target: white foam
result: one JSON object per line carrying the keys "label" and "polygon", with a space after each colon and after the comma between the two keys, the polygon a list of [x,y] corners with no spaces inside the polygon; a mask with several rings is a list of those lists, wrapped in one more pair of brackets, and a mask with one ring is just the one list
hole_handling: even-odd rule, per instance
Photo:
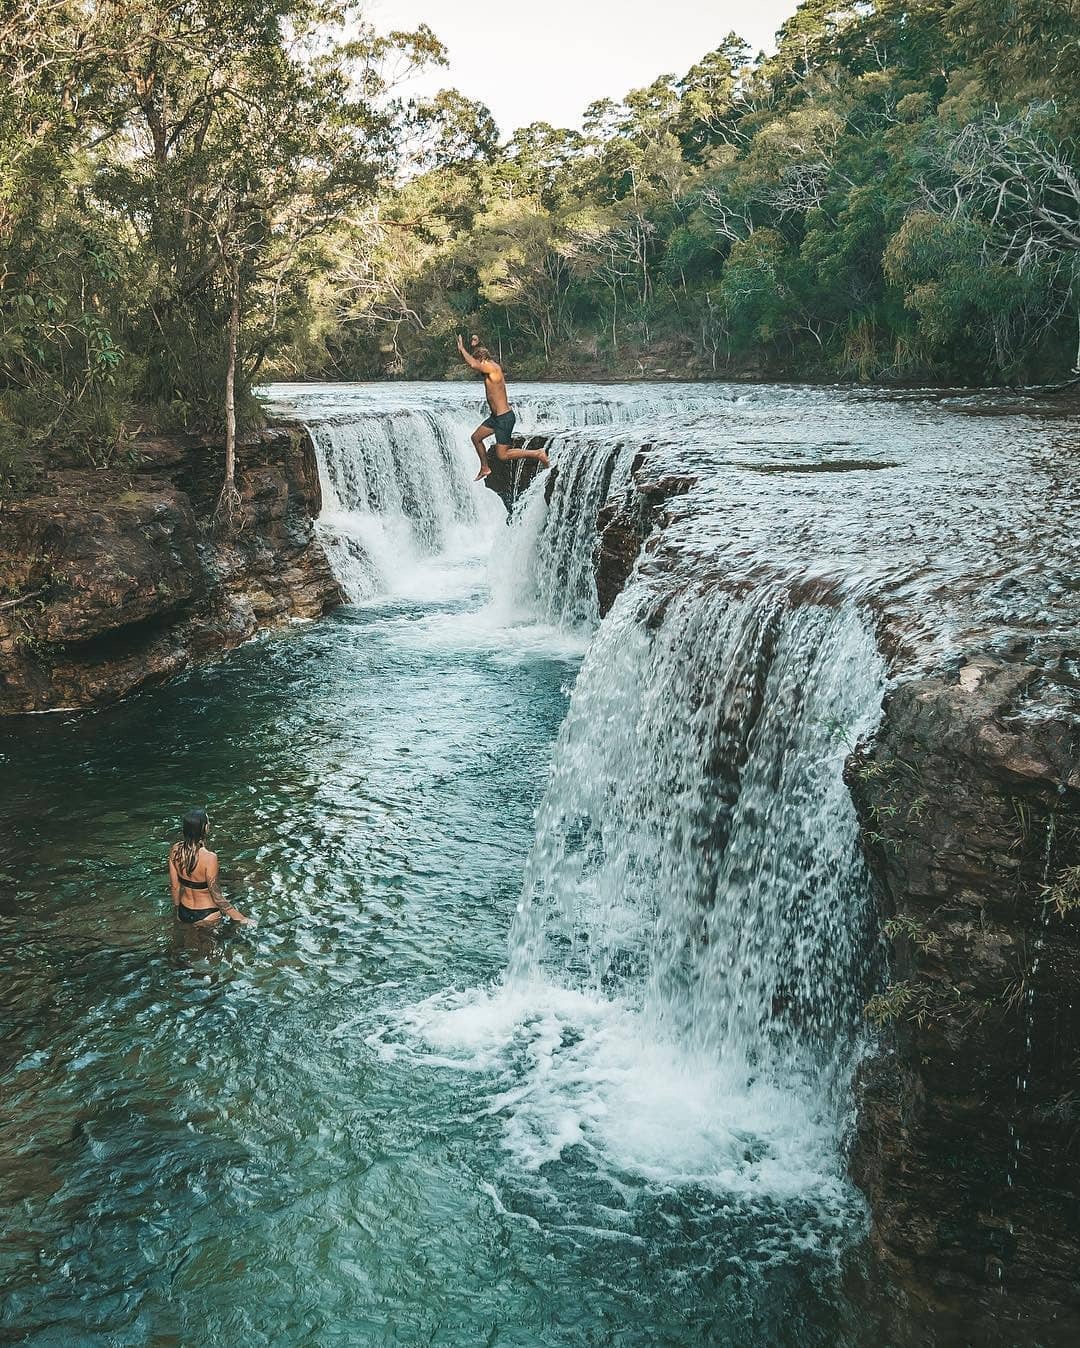
{"label": "white foam", "polygon": [[813,1196],[850,1207],[851,1199],[839,1171],[835,1125],[810,1111],[806,1090],[788,1090],[741,1073],[729,1073],[712,1058],[658,1035],[641,1011],[623,1000],[537,981],[459,993],[442,993],[393,1015],[401,1050],[429,1065],[488,1076],[481,1111],[502,1120],[504,1146],[518,1168],[534,1173],[579,1148],[612,1177],[633,1176],[661,1187],[695,1185],[723,1193],[780,1200]]}
{"label": "white foam", "polygon": [[588,641],[583,635],[539,622],[522,622],[506,626],[485,609],[466,611],[435,611],[393,620],[395,641],[403,647],[436,652],[465,652],[487,657],[494,664],[512,667],[539,659],[559,660],[576,665],[585,653]]}
{"label": "white foam", "polygon": [[[394,1012],[366,1044],[380,1059],[469,1074],[467,1097],[479,1116],[497,1120],[512,1173],[555,1201],[559,1220],[602,1235],[611,1216],[602,1198],[578,1200],[575,1176],[582,1159],[611,1185],[702,1189],[752,1205],[761,1251],[815,1244],[826,1230],[850,1229],[859,1201],[843,1176],[839,1135],[851,1064],[862,876],[854,862],[856,833],[830,723],[858,729],[872,723],[881,690],[873,639],[855,612],[799,609],[763,593],[737,605],[720,594],[678,596],[655,621],[644,621],[654,605],[637,575],[593,643],[560,739],[513,930],[508,979],[495,989],[447,992]],[[580,429],[556,436],[551,455],[560,472],[548,507],[542,476],[519,503],[509,531],[496,496],[471,482],[476,463],[467,437],[475,416],[462,392],[409,390],[419,403],[404,410],[386,388],[357,394],[345,417],[316,423],[326,505],[320,527],[336,570],[354,599],[386,607],[380,626],[404,649],[474,652],[507,667],[539,657],[579,659],[598,618],[593,568],[596,510],[628,481],[638,439],[584,428],[676,409],[669,390],[569,405],[538,395],[518,411]],[[711,390],[696,401],[714,408],[732,395]]]}
{"label": "white foam", "polygon": [[522,498],[518,501],[510,527],[493,539],[488,564],[488,579],[490,590],[488,612],[493,621],[508,625],[534,621],[541,616],[537,571],[539,552],[538,541],[548,515],[544,496],[545,480],[542,474],[536,477]]}
{"label": "white foam", "polygon": [[460,412],[402,409],[313,422],[311,429],[320,469],[324,505],[317,529],[335,573],[353,603],[385,595],[435,602],[472,589],[474,580],[462,577],[490,551],[492,537],[503,522],[503,509],[493,494],[471,480],[476,458],[468,439],[469,419]]}

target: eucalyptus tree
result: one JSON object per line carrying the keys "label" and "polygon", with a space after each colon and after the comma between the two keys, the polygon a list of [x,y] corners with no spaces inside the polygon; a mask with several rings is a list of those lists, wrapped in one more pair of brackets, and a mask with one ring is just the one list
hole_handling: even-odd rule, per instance
{"label": "eucalyptus tree", "polygon": [[920,210],[911,214],[886,250],[890,275],[906,289],[909,306],[919,312],[938,344],[975,337],[1001,370],[1012,372],[1030,350],[1038,348],[1070,311],[1075,337],[1074,372],[1080,372],[1080,170],[1075,139],[1064,134],[1060,110],[1053,100],[1034,102],[1009,117],[995,104],[962,123],[936,125],[923,139],[919,161]]}
{"label": "eucalyptus tree", "polygon": [[70,433],[97,451],[115,439],[117,387],[125,378],[117,332],[127,296],[120,293],[131,266],[127,243],[91,191],[97,140],[110,131],[115,117],[114,38],[103,13],[76,0],[13,0],[0,9],[0,471],[6,473],[37,444]]}
{"label": "eucalyptus tree", "polygon": [[388,63],[399,61],[407,70],[443,54],[430,30],[381,37],[362,22],[350,0],[186,0],[149,13],[141,0],[116,7],[124,55],[118,74],[126,115],[118,134],[121,144],[98,189],[131,226],[151,264],[152,284],[136,340],[156,354],[148,364],[147,390],[186,420],[200,417],[216,401],[222,406],[226,435],[226,466],[221,501],[229,515],[237,504],[234,476],[237,398],[245,395],[278,333],[283,310],[293,309],[317,239],[335,221],[370,197],[393,170],[402,109],[390,97]]}
{"label": "eucalyptus tree", "polygon": [[[132,403],[159,409],[184,426],[223,421],[226,429],[226,469],[221,501],[230,515],[236,504],[234,476],[236,418],[262,362],[294,317],[307,281],[319,265],[318,240],[330,225],[373,197],[394,173],[408,109],[395,86],[422,63],[444,60],[443,49],[429,29],[378,35],[347,0],[16,0],[15,13],[0,20],[3,128],[0,132],[0,240],[6,254],[2,298],[7,384],[46,387],[53,376],[58,423],[73,403],[86,402],[94,382],[72,370],[75,332],[89,372],[125,381]],[[44,300],[52,319],[29,322]]]}
{"label": "eucalyptus tree", "polygon": [[733,32],[728,34],[721,45],[694,64],[678,82],[679,105],[674,125],[686,159],[698,163],[703,162],[712,146],[743,141],[738,125],[745,103],[751,55],[748,44]]}
{"label": "eucalyptus tree", "polygon": [[1077,260],[1080,12],[1071,0],[805,0],[780,30],[775,55],[752,57],[734,34],[677,78],[666,74],[621,100],[601,99],[586,108],[581,133],[536,122],[492,152],[481,124],[462,116],[455,159],[396,186],[378,203],[383,242],[364,275],[364,306],[351,310],[349,333],[392,331],[392,341],[368,341],[358,370],[436,373],[449,368],[440,351],[454,326],[478,325],[509,342],[516,366],[549,372],[570,353],[631,373],[651,355],[691,349],[701,364],[809,375],[983,380],[1063,373],[1080,352],[1071,322],[1080,305]]}

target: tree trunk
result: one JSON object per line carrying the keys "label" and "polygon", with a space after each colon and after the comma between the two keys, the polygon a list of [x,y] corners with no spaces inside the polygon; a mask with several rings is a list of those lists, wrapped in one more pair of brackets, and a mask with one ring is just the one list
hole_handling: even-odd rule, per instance
{"label": "tree trunk", "polygon": [[1078,303],[1077,314],[1077,350],[1074,368],[1074,373],[1080,373],[1080,303]]}
{"label": "tree trunk", "polygon": [[229,260],[229,272],[231,299],[228,332],[224,406],[225,418],[225,467],[224,480],[219,501],[219,509],[224,515],[227,523],[231,526],[236,511],[241,504],[235,481],[236,413],[235,402],[235,387],[238,352],[241,303],[239,265],[236,260]]}
{"label": "tree trunk", "polygon": [[239,268],[234,261],[230,266],[231,302],[228,336],[228,345],[225,396],[226,447],[225,482],[226,488],[235,489],[235,443],[236,435],[235,382],[239,336],[240,300]]}

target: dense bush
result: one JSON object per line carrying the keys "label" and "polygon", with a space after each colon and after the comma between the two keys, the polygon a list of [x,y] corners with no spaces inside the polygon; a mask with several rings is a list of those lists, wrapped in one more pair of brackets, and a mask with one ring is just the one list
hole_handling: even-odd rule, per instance
{"label": "dense bush", "polygon": [[138,425],[222,426],[254,405],[248,392],[263,363],[282,341],[293,341],[308,308],[308,285],[320,270],[318,240],[331,223],[370,200],[397,164],[408,124],[425,120],[394,98],[386,73],[443,57],[429,30],[383,38],[359,21],[349,0],[13,0],[0,15],[0,471],[41,450],[72,446],[106,460]]}
{"label": "dense bush", "polygon": [[456,368],[454,333],[479,326],[516,375],[635,374],[663,363],[673,373],[773,372],[865,379],[1056,380],[1076,364],[1080,292],[1080,174],[1077,170],[1080,21],[1070,0],[884,0],[848,5],[806,0],[780,32],[776,55],[755,59],[734,35],[685,74],[589,107],[580,132],[536,123],[501,144],[488,110],[450,90],[419,104],[397,98],[390,78],[444,55],[430,29],[379,37],[346,0],[15,0],[0,11],[0,474],[53,450],[75,449],[104,463],[144,426],[226,427],[254,412],[251,385],[266,374],[439,377]]}

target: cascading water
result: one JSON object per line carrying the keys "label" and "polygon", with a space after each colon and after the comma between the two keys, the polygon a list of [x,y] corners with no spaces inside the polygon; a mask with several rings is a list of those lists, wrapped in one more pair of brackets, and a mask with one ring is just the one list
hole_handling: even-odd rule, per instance
{"label": "cascading water", "polygon": [[323,490],[323,511],[317,526],[326,552],[350,600],[362,600],[390,587],[403,568],[452,549],[471,530],[478,529],[481,498],[471,491],[462,446],[468,447],[469,426],[463,417],[402,409],[392,412],[314,422],[310,429],[319,459]]}
{"label": "cascading water", "polygon": [[[854,812],[841,777],[845,752],[875,724],[884,676],[873,635],[853,603],[795,604],[781,580],[735,594],[695,584],[689,574],[668,577],[663,600],[646,579],[634,579],[592,642],[560,737],[513,928],[506,978],[496,993],[441,994],[405,1016],[421,1039],[449,1056],[493,1065],[516,1043],[533,1067],[524,1084],[511,1073],[495,1108],[504,1116],[508,1143],[528,1168],[562,1154],[569,1137],[630,1172],[660,1165],[653,1142],[612,1134],[612,1115],[630,1109],[664,1131],[684,1170],[760,1185],[763,1166],[790,1176],[808,1165],[826,1186],[838,1177],[838,1138],[866,982],[867,907]],[[520,504],[508,533],[491,530],[494,609],[512,624],[529,614],[566,629],[595,629],[598,621],[594,566],[597,511],[628,487],[644,431],[620,432],[620,424],[643,421],[649,441],[678,448],[684,430],[705,407],[711,434],[732,396],[654,390],[583,400],[532,393],[517,403],[523,428],[551,427],[555,481],[539,477]],[[470,408],[444,391],[426,407],[338,415],[314,425],[325,480],[324,530],[351,594],[386,586],[402,556],[447,554],[459,529],[477,529],[479,489],[471,489]],[[674,1097],[694,1100],[693,1123],[680,1142]],[[663,1068],[666,1086],[653,1098],[646,1077]],[[362,584],[349,578],[359,536]]]}
{"label": "cascading water", "polygon": [[841,776],[847,750],[876,724],[884,674],[872,631],[854,606],[792,605],[780,587],[741,597],[686,586],[665,599],[640,579],[631,585],[601,626],[585,659],[560,736],[511,935],[507,974],[496,989],[439,994],[404,1013],[407,1029],[440,1064],[497,1073],[501,1088],[491,1104],[519,1178],[504,1176],[503,1199],[520,1212],[589,1229],[612,1225],[613,1192],[644,1222],[674,1186],[723,1206],[725,1231],[707,1257],[716,1261],[804,1257],[809,1247],[834,1255],[861,1226],[859,1200],[843,1178],[841,1141],[873,944],[855,815]]}
{"label": "cascading water", "polygon": [[[828,1348],[886,1342],[855,1264],[838,1263],[866,1222],[840,1149],[863,969],[864,883],[840,768],[848,743],[873,726],[882,676],[864,604],[904,671],[926,652],[936,669],[971,642],[1062,641],[1075,632],[1075,514],[1061,421],[972,414],[923,395],[828,389],[514,386],[520,429],[552,434],[559,480],[537,482],[510,529],[495,495],[476,485],[468,433],[482,417],[475,385],[302,385],[272,393],[318,440],[327,512],[319,528],[352,595],[378,597],[257,643],[99,715],[24,719],[2,729],[0,760],[11,768],[0,833],[9,933],[0,987],[0,1086],[11,1105],[0,1160],[7,1202],[0,1337],[29,1342],[560,1344],[561,1348]],[[669,506],[657,541],[599,626],[590,581],[597,503],[619,490],[642,444],[650,444],[644,480],[684,470],[698,485]],[[219,936],[176,924],[157,876],[179,803],[210,799],[231,893],[261,924]],[[517,603],[490,603],[482,560],[490,572]]]}
{"label": "cascading water", "polygon": [[[562,626],[593,626],[599,619],[593,554],[596,538],[596,514],[610,497],[627,485],[638,445],[580,433],[559,438],[552,447],[552,455],[558,469],[549,506],[535,534],[535,550],[527,569],[532,578],[536,607],[543,617]],[[530,529],[529,512],[538,512],[539,488],[534,485],[532,496],[523,501],[519,528]]]}
{"label": "cascading water", "polygon": [[[596,604],[590,559],[571,544],[533,576],[533,545],[501,539],[502,508],[493,495],[472,482],[478,465],[468,437],[487,412],[471,385],[408,385],[408,394],[395,396],[394,386],[384,386],[358,398],[324,385],[276,385],[275,396],[290,415],[306,416],[319,463],[324,505],[317,529],[332,566],[350,600],[358,602],[398,588],[419,566],[430,584],[433,558],[453,561],[489,552],[498,539],[492,586],[503,606],[566,624],[595,621]],[[565,429],[598,427],[712,408],[739,395],[635,388],[583,397],[579,387],[527,388],[514,401],[520,435],[546,431],[561,445]],[[543,527],[554,539],[562,516],[586,518],[579,509],[585,499],[601,504],[610,484],[624,480],[631,458],[617,453],[598,475],[584,469],[594,457],[575,455],[571,475],[585,495],[568,507],[570,486],[556,483],[552,521]],[[529,506],[538,524],[543,523],[530,493]]]}
{"label": "cascading water", "polygon": [[549,979],[621,999],[641,1014],[642,1032],[706,1057],[729,1089],[743,1088],[758,1073],[780,1082],[796,1071],[816,1081],[823,1101],[844,1072],[863,999],[867,906],[855,815],[841,776],[845,753],[877,720],[884,675],[872,633],[853,607],[791,606],[779,589],[735,599],[719,591],[682,590],[656,616],[657,597],[642,583],[626,592],[598,634],[580,676],[560,739],[511,940],[509,980]]}
{"label": "cascading water", "polygon": [[[556,470],[553,481],[536,479],[515,510],[508,572],[493,578],[496,591],[511,600],[509,608],[529,612],[560,627],[591,629],[600,621],[594,559],[597,515],[601,508],[629,488],[633,465],[643,448],[642,435],[659,436],[677,448],[685,425],[701,415],[714,427],[725,406],[746,401],[745,397],[705,397],[681,392],[665,397],[635,397],[629,401],[588,404],[565,420],[570,429],[553,433],[548,448]],[[636,429],[624,438],[619,427],[636,422]]]}
{"label": "cascading water", "polygon": [[[645,578],[633,581],[592,640],[559,740],[511,935],[507,975],[495,992],[441,994],[406,1014],[412,1031],[445,1061],[505,1070],[504,1088],[491,1107],[504,1121],[506,1145],[528,1173],[580,1151],[609,1183],[693,1180],[755,1206],[754,1231],[775,1253],[806,1238],[804,1211],[778,1218],[776,1205],[811,1202],[833,1213],[827,1222],[858,1230],[857,1201],[841,1179],[840,1144],[873,945],[855,814],[841,775],[846,752],[876,724],[885,674],[872,631],[853,602],[795,604],[781,581],[735,595],[675,574],[660,594]],[[565,431],[551,446],[558,475],[548,502],[540,480],[515,513],[509,548],[500,553],[535,612],[562,625],[594,627],[598,618],[593,574],[597,508],[626,487],[642,439],[610,429]],[[559,1188],[556,1208],[595,1221],[583,1197]]]}

